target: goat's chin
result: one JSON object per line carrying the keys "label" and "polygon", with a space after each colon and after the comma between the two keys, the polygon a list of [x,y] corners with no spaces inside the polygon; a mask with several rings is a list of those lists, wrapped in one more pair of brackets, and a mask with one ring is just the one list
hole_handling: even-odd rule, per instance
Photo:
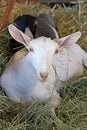
{"label": "goat's chin", "polygon": [[40,80],[39,78],[40,82],[46,82],[47,80],[48,79],[44,79],[40,78]]}

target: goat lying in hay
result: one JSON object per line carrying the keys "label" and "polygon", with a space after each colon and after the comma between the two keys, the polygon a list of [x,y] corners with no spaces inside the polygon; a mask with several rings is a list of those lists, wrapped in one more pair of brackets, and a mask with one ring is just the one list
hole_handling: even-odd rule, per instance
{"label": "goat lying in hay", "polygon": [[57,26],[53,18],[49,15],[45,13],[40,14],[38,17],[37,17],[30,15],[23,15],[19,16],[14,20],[13,24],[20,30],[28,36],[32,38],[36,38],[41,36],[50,37],[53,39],[56,38],[58,38],[58,35],[57,30],[58,32]]}
{"label": "goat lying in hay", "polygon": [[[51,40],[50,38],[42,37],[37,38],[32,40],[22,32],[13,25],[9,25],[9,31],[12,37],[16,40],[21,43],[26,47],[19,51],[10,59],[10,60],[7,66],[0,79],[0,83],[6,94],[12,99],[18,102],[28,102],[33,100],[42,99],[50,99],[48,103],[48,104],[53,111],[59,105],[60,101],[59,90],[61,86],[61,81],[65,81],[77,75],[81,75],[83,72],[83,65],[87,67],[87,54],[81,49],[79,45],[75,44],[78,39],[79,39],[81,35],[80,31],[75,33],[59,39]],[[58,83],[55,87],[56,81],[56,79]],[[55,77],[58,75],[58,78]],[[67,74],[68,71],[68,76]]]}

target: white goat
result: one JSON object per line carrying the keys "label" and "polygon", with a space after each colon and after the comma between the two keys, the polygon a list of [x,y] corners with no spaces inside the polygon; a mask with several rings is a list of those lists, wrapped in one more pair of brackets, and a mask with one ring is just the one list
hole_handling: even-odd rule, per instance
{"label": "white goat", "polygon": [[[83,63],[86,67],[87,65],[87,54],[77,45],[75,43],[79,38],[81,36],[81,32],[77,32],[66,37],[54,40],[49,39],[51,38],[41,37],[32,40],[14,26],[13,25],[9,25],[9,31],[12,37],[19,42],[23,44],[26,48],[23,49],[19,51],[11,58],[7,67],[3,73],[0,80],[1,85],[7,95],[14,100],[22,102],[26,102],[38,99],[50,99],[49,103],[48,103],[51,108],[56,108],[60,101],[60,97],[57,88],[59,89],[61,85],[60,79],[63,81],[67,80],[72,77],[76,75],[77,73],[82,74],[83,70]],[[58,88],[54,87],[56,83],[56,76],[55,69],[59,77],[59,81],[57,87]],[[67,75],[67,71],[68,73],[68,78]],[[59,49],[59,54],[58,52]]]}
{"label": "white goat", "polygon": [[[26,48],[23,49],[17,52],[10,60],[7,67],[1,77],[1,85],[7,95],[14,100],[22,102],[26,102],[36,99],[45,99],[49,98],[52,94],[52,91],[54,96],[55,94],[59,99],[59,96],[55,90],[53,92],[55,79],[55,74],[52,67],[52,61],[55,57],[57,55],[58,49],[59,48],[57,42],[54,41],[49,38],[43,37],[37,38],[32,40],[27,36],[15,27],[16,26],[10,25],[9,27],[9,31],[13,38],[24,45]],[[52,73],[52,75],[50,74],[48,73]]]}

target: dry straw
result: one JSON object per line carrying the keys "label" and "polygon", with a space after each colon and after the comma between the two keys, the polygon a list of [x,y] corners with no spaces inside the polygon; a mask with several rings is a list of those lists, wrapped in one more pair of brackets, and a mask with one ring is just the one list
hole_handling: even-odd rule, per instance
{"label": "dry straw", "polygon": [[[51,118],[49,110],[47,106],[46,105],[45,101],[36,101],[26,104],[15,103],[11,101],[4,95],[3,90],[0,89],[0,129],[3,130],[87,130],[87,70],[85,67],[84,72],[84,73],[81,77],[75,78],[65,83],[64,87],[61,89],[60,94],[62,98],[62,100],[60,105],[56,110],[56,114],[58,118],[58,123]],[[78,44],[82,46],[85,50],[87,53],[87,4],[81,3],[79,1],[79,3],[71,8],[64,7],[58,6],[59,7],[55,10],[45,5],[39,5],[41,4],[33,5],[27,5],[29,6],[24,5],[20,5],[16,3],[9,20],[8,24],[12,23],[17,16],[23,14],[31,14],[37,16],[42,12],[46,12],[53,16],[57,24],[59,33],[61,37],[79,30],[82,32],[82,36],[78,42]],[[10,45],[11,43],[9,42],[11,38],[9,34],[8,35],[7,27],[4,29],[2,34],[3,38],[0,42],[0,75],[1,73],[12,54],[10,50]],[[0,18],[1,18],[5,10],[4,6],[3,8],[0,8]]]}

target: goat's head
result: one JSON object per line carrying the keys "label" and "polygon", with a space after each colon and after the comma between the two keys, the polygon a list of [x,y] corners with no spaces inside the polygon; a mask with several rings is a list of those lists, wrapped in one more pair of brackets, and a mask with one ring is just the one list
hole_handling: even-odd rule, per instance
{"label": "goat's head", "polygon": [[27,60],[29,60],[34,68],[37,74],[38,78],[42,81],[46,80],[49,76],[49,72],[52,64],[52,61],[55,57],[58,52],[58,47],[59,49],[58,43],[54,41],[49,38],[44,37],[40,37],[32,40],[18,29],[13,25],[9,25],[9,31],[12,37],[17,41],[23,44],[24,44],[24,45],[27,49],[29,52],[26,57],[27,57]]}
{"label": "goat's head", "polygon": [[73,34],[67,36],[59,39],[51,40],[50,38],[42,37],[37,38],[32,40],[22,32],[13,25],[9,25],[9,31],[12,37],[17,41],[21,43],[27,48],[29,52],[27,56],[27,57],[32,64],[32,65],[34,68],[36,72],[39,79],[43,81],[47,79],[48,78],[50,69],[52,64],[52,60],[55,58],[57,53],[58,53],[58,49],[62,46],[69,45],[67,46],[71,45],[77,41],[81,35],[81,32],[77,32]]}

